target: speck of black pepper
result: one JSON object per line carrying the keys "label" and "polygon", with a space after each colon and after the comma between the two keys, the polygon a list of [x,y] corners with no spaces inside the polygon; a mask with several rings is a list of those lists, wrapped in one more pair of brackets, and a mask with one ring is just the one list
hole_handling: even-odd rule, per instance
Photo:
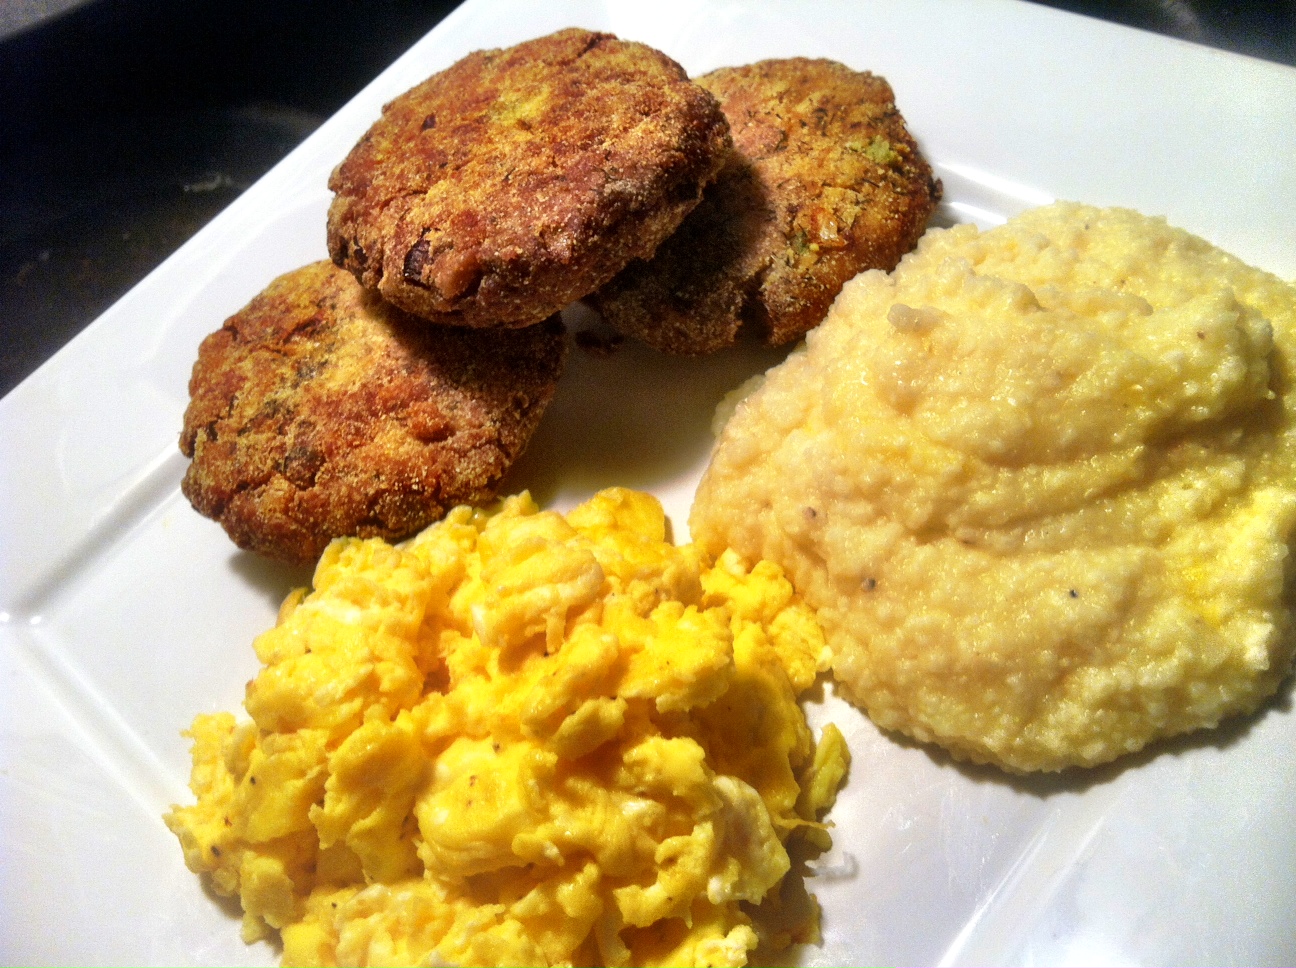
{"label": "speck of black pepper", "polygon": [[877,585],[877,581],[876,578],[868,577],[862,583],[864,589],[868,591],[872,591],[876,589]]}
{"label": "speck of black pepper", "polygon": [[806,518],[812,520],[817,517],[817,510],[813,507],[805,507],[803,513]]}
{"label": "speck of black pepper", "polygon": [[1074,599],[1079,597],[1078,591],[1074,589],[1069,589],[1069,596]]}
{"label": "speck of black pepper", "polygon": [[255,785],[257,781],[255,777],[250,777],[248,778],[250,784]]}
{"label": "speck of black pepper", "polygon": [[221,852],[218,846],[212,845],[211,848],[211,853],[217,857],[221,856]]}

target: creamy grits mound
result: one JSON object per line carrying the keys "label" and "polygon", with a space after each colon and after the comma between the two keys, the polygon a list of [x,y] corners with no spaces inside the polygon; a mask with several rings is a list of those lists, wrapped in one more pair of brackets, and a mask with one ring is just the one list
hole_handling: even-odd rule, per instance
{"label": "creamy grits mound", "polygon": [[317,566],[313,590],[288,597],[277,625],[254,643],[263,668],[246,691],[247,721],[226,713],[199,716],[192,727],[194,804],[174,808],[166,817],[192,870],[206,875],[217,893],[240,898],[246,941],[279,933],[285,964],[642,965],[742,965],[762,937],[771,949],[817,935],[817,907],[783,902],[780,892],[793,836],[821,850],[830,844],[821,816],[834,799],[850,759],[840,732],[828,725],[816,743],[796,699],[827,666],[827,647],[812,613],[774,564],[743,565],[731,552],[709,560],[694,547],[669,544],[661,506],[649,495],[611,488],[565,515],[540,511],[525,493],[488,512],[462,506],[403,546],[350,538],[333,541]]}
{"label": "creamy grits mound", "polygon": [[1130,211],[1058,202],[984,232],[968,225],[930,232],[893,273],[866,272],[849,283],[807,344],[740,401],[723,429],[692,509],[690,530],[700,544],[778,563],[817,612],[829,640],[835,677],[881,727],[945,746],[955,757],[1023,772],[1098,764],[1257,707],[1290,671],[1293,652],[1288,553],[1296,517],[1296,396],[1291,392],[1296,343],[1296,288],[1164,222]]}

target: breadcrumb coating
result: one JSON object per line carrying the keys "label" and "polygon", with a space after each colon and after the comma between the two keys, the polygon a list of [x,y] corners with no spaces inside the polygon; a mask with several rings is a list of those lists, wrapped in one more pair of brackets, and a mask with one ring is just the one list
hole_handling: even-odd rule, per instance
{"label": "breadcrumb coating", "polygon": [[770,344],[781,345],[799,338],[820,322],[844,282],[866,268],[890,269],[916,244],[941,196],[941,187],[907,129],[885,79],[829,60],[794,58],[721,69],[697,79],[718,98],[732,130],[734,148],[715,183],[706,190],[702,202],[651,260],[633,263],[591,299],[613,327],[668,353],[705,354],[733,344],[743,323],[752,322]]}
{"label": "breadcrumb coating", "polygon": [[238,546],[290,563],[313,563],[332,538],[349,535],[399,540],[438,520],[451,506],[490,499],[495,485],[524,448],[553,393],[567,348],[559,320],[517,331],[489,332],[428,327],[361,288],[353,277],[324,260],[283,275],[203,341],[191,378],[180,449],[193,459],[181,487],[197,511],[220,522]]}
{"label": "breadcrumb coating", "polygon": [[387,104],[381,116],[330,177],[335,196],[328,219],[328,247],[333,260],[396,305],[433,322],[475,327],[518,327],[538,322],[606,282],[633,258],[647,258],[699,201],[703,186],[715,177],[730,143],[727,124],[713,96],[689,80],[680,66],[655,49],[602,33],[568,29],[506,49],[475,52]]}

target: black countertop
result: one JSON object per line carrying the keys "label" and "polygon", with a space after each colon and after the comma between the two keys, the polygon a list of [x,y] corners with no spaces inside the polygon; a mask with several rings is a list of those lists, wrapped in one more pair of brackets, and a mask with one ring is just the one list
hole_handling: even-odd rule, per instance
{"label": "black countertop", "polygon": [[[456,6],[459,0],[191,0],[167,3],[150,0],[63,0],[51,3],[54,15],[0,37],[0,311],[0,396],[14,387],[271,167]],[[1168,0],[1044,0],[1048,5],[1296,66],[1296,0],[1242,3],[1209,3]]]}

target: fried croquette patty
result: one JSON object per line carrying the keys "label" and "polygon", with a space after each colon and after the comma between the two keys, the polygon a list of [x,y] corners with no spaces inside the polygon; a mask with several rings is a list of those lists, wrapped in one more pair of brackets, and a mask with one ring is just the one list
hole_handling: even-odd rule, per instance
{"label": "fried croquette patty", "polygon": [[220,522],[239,547],[292,563],[313,563],[332,538],[347,535],[398,540],[418,531],[456,505],[484,501],[525,446],[551,397],[567,350],[559,320],[520,330],[491,333],[426,326],[365,290],[348,274],[324,260],[283,275],[203,341],[191,377],[180,447],[192,459],[181,490],[199,512]]}
{"label": "fried croquette patty", "polygon": [[773,346],[795,340],[819,323],[844,282],[866,268],[890,269],[915,245],[941,196],[941,187],[907,129],[885,79],[829,60],[793,58],[717,70],[696,80],[718,98],[731,127],[734,148],[715,183],[706,190],[702,202],[650,261],[634,262],[591,299],[611,326],[666,352],[701,355],[732,344],[745,320],[754,322]]}
{"label": "fried croquette patty", "polygon": [[726,121],[713,97],[690,81],[680,65],[652,48],[604,34],[571,28],[503,50],[477,51],[392,101],[329,179],[335,195],[328,218],[328,247],[333,260],[393,303],[432,322],[474,327],[518,327],[538,322],[606,282],[633,258],[647,258],[699,201],[703,186],[716,176],[730,143]]}

